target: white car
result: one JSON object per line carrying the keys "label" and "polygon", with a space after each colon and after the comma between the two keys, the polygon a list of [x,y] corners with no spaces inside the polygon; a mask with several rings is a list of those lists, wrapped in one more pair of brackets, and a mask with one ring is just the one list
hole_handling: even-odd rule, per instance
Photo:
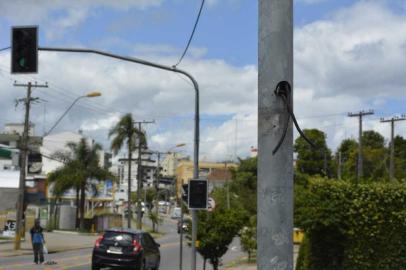
{"label": "white car", "polygon": [[171,217],[173,219],[179,219],[181,216],[181,208],[179,207],[175,207],[172,212]]}

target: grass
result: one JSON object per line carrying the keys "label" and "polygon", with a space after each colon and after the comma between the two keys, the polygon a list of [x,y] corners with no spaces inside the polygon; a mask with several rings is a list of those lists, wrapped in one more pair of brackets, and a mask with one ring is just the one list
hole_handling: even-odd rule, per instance
{"label": "grass", "polygon": [[256,257],[254,254],[249,262],[248,260],[248,256],[244,255],[226,264],[225,267],[226,269],[233,268],[237,266],[244,265],[255,265],[256,263]]}

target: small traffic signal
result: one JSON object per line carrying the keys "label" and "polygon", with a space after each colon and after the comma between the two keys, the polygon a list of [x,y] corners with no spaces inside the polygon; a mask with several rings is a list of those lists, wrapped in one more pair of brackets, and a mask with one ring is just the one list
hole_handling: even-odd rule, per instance
{"label": "small traffic signal", "polygon": [[28,27],[12,27],[12,41],[11,48],[12,46],[11,65],[11,73],[38,73],[38,26],[30,26]]}
{"label": "small traffic signal", "polygon": [[207,180],[190,180],[189,183],[189,190],[188,195],[189,209],[207,209],[208,193]]}
{"label": "small traffic signal", "polygon": [[182,200],[185,201],[183,202],[187,204],[188,202],[188,189],[189,185],[187,184],[183,184],[182,187]]}

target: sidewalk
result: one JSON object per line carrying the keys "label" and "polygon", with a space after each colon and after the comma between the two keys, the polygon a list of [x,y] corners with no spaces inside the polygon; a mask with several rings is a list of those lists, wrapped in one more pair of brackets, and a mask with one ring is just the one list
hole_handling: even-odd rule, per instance
{"label": "sidewalk", "polygon": [[[44,235],[48,252],[51,253],[84,248],[92,248],[98,236],[95,235],[81,234],[73,232],[64,232],[60,231],[58,232],[51,232],[49,233],[45,232]],[[21,242],[21,249],[17,251],[13,250],[14,244],[13,242],[3,243],[0,244],[0,257],[6,257],[22,255],[27,255],[32,254],[32,247],[29,233],[26,233],[26,240]]]}
{"label": "sidewalk", "polygon": [[[249,264],[244,262],[238,263],[240,262],[235,262],[235,265],[231,265],[220,267],[220,269],[227,270],[257,270],[257,265],[255,262]],[[297,259],[300,246],[298,245],[294,245],[294,265],[293,269],[297,268],[296,267],[296,261]]]}

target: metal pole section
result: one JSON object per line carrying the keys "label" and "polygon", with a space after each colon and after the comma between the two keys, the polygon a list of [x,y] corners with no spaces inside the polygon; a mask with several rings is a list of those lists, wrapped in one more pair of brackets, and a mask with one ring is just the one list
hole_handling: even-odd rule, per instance
{"label": "metal pole section", "polygon": [[[195,140],[194,145],[194,162],[193,175],[194,179],[198,179],[199,177],[199,94],[197,90],[196,92],[195,107],[195,119],[194,136]],[[196,270],[196,249],[197,231],[198,223],[197,210],[192,210],[192,246],[191,251],[192,255],[191,260],[191,270]]]}
{"label": "metal pole section", "polygon": [[374,112],[373,110],[368,110],[370,111],[361,111],[357,113],[348,113],[348,116],[351,117],[358,117],[359,119],[359,134],[358,151],[358,155],[357,174],[357,183],[358,183],[362,180],[363,174],[363,162],[362,143],[362,120],[363,116],[367,115],[371,115],[375,113]]}
{"label": "metal pole section", "polygon": [[380,122],[384,123],[385,122],[390,122],[391,124],[391,133],[390,152],[390,169],[389,171],[390,179],[392,182],[395,178],[395,167],[394,162],[395,164],[394,157],[394,151],[395,147],[394,136],[395,122],[397,121],[401,121],[406,120],[406,116],[404,115],[400,116],[402,117],[393,117],[389,119],[386,120],[383,118],[382,117]]}
{"label": "metal pole section", "polygon": [[288,123],[288,129],[285,139],[278,152],[272,157],[272,150],[281,137],[288,118],[288,113],[282,99],[278,98],[273,92],[280,81],[288,81],[292,86],[293,80],[293,0],[259,0],[259,57],[258,100],[258,143],[259,147],[258,162],[258,191],[257,199],[258,205],[257,228],[257,241],[258,245],[257,270],[281,269],[288,270],[293,269],[293,139],[292,121]]}
{"label": "metal pole section", "polygon": [[[114,58],[122,60],[136,63],[178,73],[182,74],[189,78],[192,82],[195,90],[195,114],[194,137],[194,168],[193,177],[198,180],[199,172],[198,162],[199,152],[199,138],[200,134],[199,127],[199,87],[197,81],[187,72],[177,68],[163,65],[151,62],[136,58],[122,56],[101,51],[97,50],[87,49],[59,48],[43,47],[39,47],[38,50],[43,51],[75,52],[82,53],[92,53]],[[193,209],[192,214],[192,240],[196,240],[197,228],[197,216],[195,211]],[[192,270],[196,270],[196,255],[195,242],[193,242],[192,247]]]}

